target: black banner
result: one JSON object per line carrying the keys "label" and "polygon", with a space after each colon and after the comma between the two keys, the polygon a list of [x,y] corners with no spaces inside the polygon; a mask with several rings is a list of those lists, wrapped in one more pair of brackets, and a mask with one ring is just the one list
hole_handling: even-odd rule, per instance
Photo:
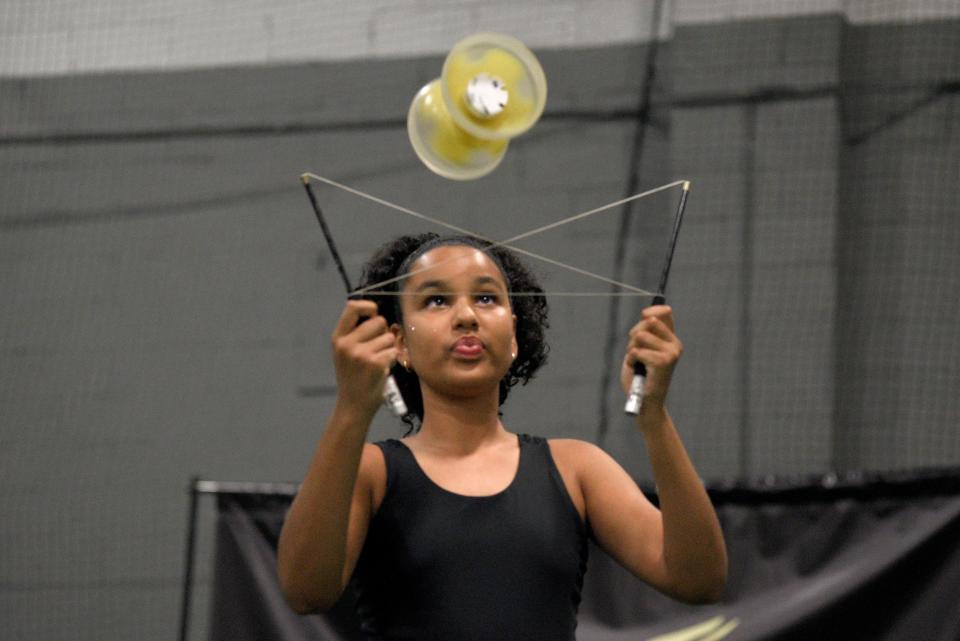
{"label": "black banner", "polygon": [[[721,604],[689,607],[658,594],[627,573],[597,548],[591,549],[577,638],[581,641],[721,641],[825,641],[960,641],[960,471],[907,476],[839,479],[832,477],[814,482],[711,488],[729,548],[730,567],[727,591]],[[360,639],[348,596],[328,615],[297,616],[284,603],[276,578],[276,543],[289,497],[226,494],[219,497],[216,561],[210,641],[316,641]]]}

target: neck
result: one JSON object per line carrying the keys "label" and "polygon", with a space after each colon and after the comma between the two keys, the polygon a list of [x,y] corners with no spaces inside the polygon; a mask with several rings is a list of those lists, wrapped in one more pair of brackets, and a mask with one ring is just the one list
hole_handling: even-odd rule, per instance
{"label": "neck", "polygon": [[495,387],[492,393],[466,398],[452,398],[438,394],[422,385],[424,408],[424,419],[420,430],[415,437],[422,445],[450,453],[467,454],[504,437],[508,434],[499,419],[498,408],[499,390]]}

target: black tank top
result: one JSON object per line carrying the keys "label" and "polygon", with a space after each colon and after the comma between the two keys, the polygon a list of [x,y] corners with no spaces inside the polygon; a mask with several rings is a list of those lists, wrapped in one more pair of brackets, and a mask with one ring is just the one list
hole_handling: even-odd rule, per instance
{"label": "black tank top", "polygon": [[468,497],[445,490],[433,483],[421,469],[412,452],[397,439],[377,442],[386,459],[387,483],[384,499],[371,522],[353,580],[363,632],[372,641],[573,641],[587,556],[588,532],[567,492],[544,438],[519,435],[520,459],[516,476],[506,489],[492,496]]}

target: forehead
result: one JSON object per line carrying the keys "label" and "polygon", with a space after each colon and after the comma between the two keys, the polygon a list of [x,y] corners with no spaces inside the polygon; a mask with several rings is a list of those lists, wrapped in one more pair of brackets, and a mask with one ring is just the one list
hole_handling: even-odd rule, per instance
{"label": "forehead", "polygon": [[471,281],[480,277],[493,277],[507,289],[506,279],[493,259],[478,248],[462,245],[441,245],[426,252],[410,265],[410,272],[419,272],[407,279],[407,286],[413,286],[426,280],[442,280],[447,281],[466,280]]}

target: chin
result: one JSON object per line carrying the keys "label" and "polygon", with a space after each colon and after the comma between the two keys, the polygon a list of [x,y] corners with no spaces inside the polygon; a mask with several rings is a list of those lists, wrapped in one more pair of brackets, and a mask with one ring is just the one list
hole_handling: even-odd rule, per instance
{"label": "chin", "polygon": [[443,382],[435,388],[450,396],[470,398],[490,393],[499,395],[499,382],[507,372],[492,372],[488,369],[480,367],[462,368],[445,376]]}

